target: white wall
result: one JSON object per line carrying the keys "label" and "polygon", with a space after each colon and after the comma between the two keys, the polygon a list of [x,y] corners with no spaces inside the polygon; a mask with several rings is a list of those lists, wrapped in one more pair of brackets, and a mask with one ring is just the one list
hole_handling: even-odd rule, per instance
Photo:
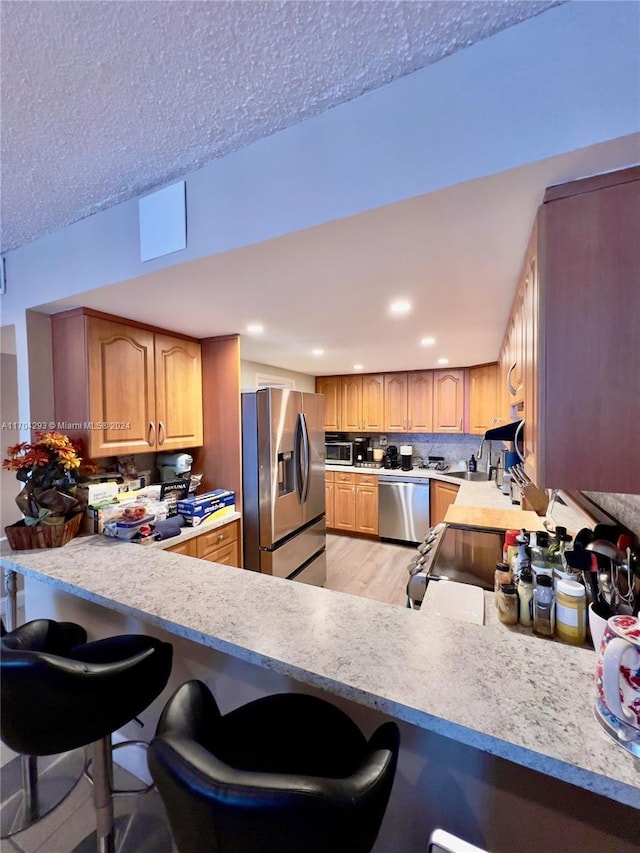
{"label": "white wall", "polygon": [[302,373],[286,370],[273,366],[245,360],[241,360],[241,390],[255,390],[258,386],[258,378],[262,376],[272,377],[294,383],[290,387],[302,391],[315,392],[315,377]]}

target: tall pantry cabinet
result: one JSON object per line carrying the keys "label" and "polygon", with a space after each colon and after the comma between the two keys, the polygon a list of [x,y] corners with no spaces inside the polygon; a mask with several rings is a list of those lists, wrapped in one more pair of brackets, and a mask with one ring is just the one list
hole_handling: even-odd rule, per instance
{"label": "tall pantry cabinet", "polygon": [[88,309],[77,309],[52,316],[52,329],[55,419],[66,434],[83,438],[89,455],[97,458],[114,455],[177,450],[200,446],[203,440],[201,351],[199,342]]}

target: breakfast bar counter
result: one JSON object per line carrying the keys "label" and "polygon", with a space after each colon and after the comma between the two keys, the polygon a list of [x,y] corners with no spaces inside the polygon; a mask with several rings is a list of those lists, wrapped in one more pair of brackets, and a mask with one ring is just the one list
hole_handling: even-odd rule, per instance
{"label": "breakfast bar counter", "polygon": [[638,761],[608,739],[593,717],[595,653],[591,649],[552,644],[535,637],[436,617],[425,619],[420,612],[97,536],[86,536],[57,549],[11,552],[4,542],[1,560],[6,575],[16,572],[51,588],[142,620],[165,631],[423,729],[640,810],[640,770]]}

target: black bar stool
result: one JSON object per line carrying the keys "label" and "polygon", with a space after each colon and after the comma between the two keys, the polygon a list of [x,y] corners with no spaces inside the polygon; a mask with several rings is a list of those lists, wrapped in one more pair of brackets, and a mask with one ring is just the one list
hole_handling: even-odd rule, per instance
{"label": "black bar stool", "polygon": [[334,705],[310,695],[285,693],[261,698],[222,716],[209,689],[200,681],[188,681],[179,688],[166,705],[147,754],[150,770],[165,804],[174,838],[180,853],[347,853],[368,853],[373,847],[386,809],[396,769],[400,730],[393,722],[382,724],[368,741],[351,719]]}
{"label": "black bar stool", "polygon": [[93,744],[93,796],[97,822],[96,845],[97,853],[115,853],[111,741],[112,733],[136,717],[163,691],[169,677],[172,660],[172,646],[146,635],[122,635],[75,646],[65,655],[33,650],[2,638],[2,691],[0,695],[0,724],[2,739],[16,752],[28,755],[48,755]]}
{"label": "black bar stool", "polygon": [[[0,838],[6,838],[24,830],[41,819],[63,801],[75,787],[82,775],[84,764],[84,749],[76,749],[59,755],[40,757],[33,755],[22,755],[2,768],[1,779],[2,801],[0,811]],[[87,642],[87,633],[79,624],[42,619],[32,621],[8,633],[0,619],[0,637],[5,638],[5,645],[17,648],[24,647],[56,654],[68,654],[73,646]]]}

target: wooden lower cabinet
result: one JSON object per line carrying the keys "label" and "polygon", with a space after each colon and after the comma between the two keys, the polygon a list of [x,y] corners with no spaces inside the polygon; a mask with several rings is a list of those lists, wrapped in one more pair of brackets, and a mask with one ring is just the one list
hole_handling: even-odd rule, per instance
{"label": "wooden lower cabinet", "polygon": [[439,523],[444,521],[449,506],[455,502],[459,490],[459,486],[442,481],[432,479],[430,486],[430,524],[432,527]]}
{"label": "wooden lower cabinet", "polygon": [[198,558],[217,563],[234,566],[239,566],[239,521],[235,520],[219,527],[204,531],[197,536],[183,542],[178,543],[166,549],[168,551]]}
{"label": "wooden lower cabinet", "polygon": [[[325,482],[327,498],[326,512],[328,529],[378,535],[378,475],[334,472],[327,472]],[[333,483],[327,478],[333,473]]]}
{"label": "wooden lower cabinet", "polygon": [[355,514],[355,531],[378,536],[378,479],[376,475],[356,475]]}
{"label": "wooden lower cabinet", "polygon": [[196,557],[196,539],[189,539],[189,540],[181,542],[163,550],[170,552],[192,557]]}
{"label": "wooden lower cabinet", "polygon": [[334,528],[335,525],[334,520],[334,491],[335,487],[334,478],[334,472],[325,472],[325,497],[326,519],[326,524],[327,528]]}

